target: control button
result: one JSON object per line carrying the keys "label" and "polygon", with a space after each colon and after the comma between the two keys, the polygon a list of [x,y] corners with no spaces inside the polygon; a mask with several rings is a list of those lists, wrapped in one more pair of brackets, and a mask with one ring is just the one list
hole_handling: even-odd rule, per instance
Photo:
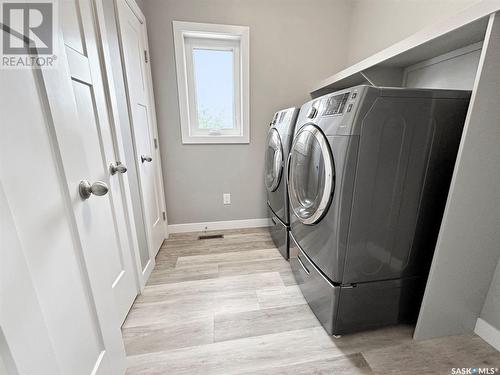
{"label": "control button", "polygon": [[351,111],[353,107],[353,103],[350,103],[347,108],[347,112],[351,112]]}
{"label": "control button", "polygon": [[306,117],[310,119],[314,118],[317,113],[317,109],[315,107],[311,107],[307,113]]}
{"label": "control button", "polygon": [[357,96],[357,92],[353,92],[351,98],[351,99],[355,99]]}
{"label": "control button", "polygon": [[337,114],[341,114],[343,111],[345,107],[345,105],[348,99],[349,94],[345,95],[343,96],[345,97],[343,97],[339,107],[336,112]]}

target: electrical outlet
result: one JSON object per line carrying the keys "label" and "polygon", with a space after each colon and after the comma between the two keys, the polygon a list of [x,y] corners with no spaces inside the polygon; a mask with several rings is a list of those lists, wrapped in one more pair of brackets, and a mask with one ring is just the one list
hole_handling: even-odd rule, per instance
{"label": "electrical outlet", "polygon": [[231,203],[231,194],[229,193],[223,193],[223,204],[226,205],[230,205]]}

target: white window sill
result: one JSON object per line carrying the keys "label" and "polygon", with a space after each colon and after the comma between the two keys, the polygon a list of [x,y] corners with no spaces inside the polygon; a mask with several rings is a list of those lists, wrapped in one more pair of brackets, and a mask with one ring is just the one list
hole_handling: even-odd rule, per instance
{"label": "white window sill", "polygon": [[182,137],[182,144],[250,144],[249,136],[231,136],[225,135],[212,135],[208,136],[186,136]]}

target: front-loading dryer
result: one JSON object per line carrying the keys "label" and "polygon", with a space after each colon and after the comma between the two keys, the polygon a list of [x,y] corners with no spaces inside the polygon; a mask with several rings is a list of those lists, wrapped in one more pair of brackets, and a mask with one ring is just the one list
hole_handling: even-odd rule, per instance
{"label": "front-loading dryer", "polygon": [[267,202],[269,215],[271,222],[270,230],[271,236],[276,246],[285,259],[288,259],[289,241],[289,212],[288,201],[286,164],[293,136],[297,116],[299,108],[288,108],[275,113],[271,122],[267,138],[267,143],[265,157],[265,184],[267,191]]}
{"label": "front-loading dryer", "polygon": [[413,320],[417,314],[446,199],[470,96],[468,91],[379,88],[368,86],[358,86],[318,98],[303,105],[298,116],[289,164],[290,236],[290,260],[298,283],[310,306],[329,333],[340,334]]}

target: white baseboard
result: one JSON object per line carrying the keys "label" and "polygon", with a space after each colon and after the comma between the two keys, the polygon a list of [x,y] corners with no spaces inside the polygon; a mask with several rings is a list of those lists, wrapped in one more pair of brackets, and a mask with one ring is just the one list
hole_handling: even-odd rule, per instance
{"label": "white baseboard", "polygon": [[256,219],[234,220],[226,221],[206,222],[196,223],[176,224],[168,225],[168,230],[169,234],[176,233],[197,232],[207,230],[220,230],[235,229],[248,228],[265,227],[270,226],[270,218],[259,218],[261,219]]}
{"label": "white baseboard", "polygon": [[500,351],[500,330],[496,328],[484,320],[478,317],[475,327],[474,332],[497,350]]}

